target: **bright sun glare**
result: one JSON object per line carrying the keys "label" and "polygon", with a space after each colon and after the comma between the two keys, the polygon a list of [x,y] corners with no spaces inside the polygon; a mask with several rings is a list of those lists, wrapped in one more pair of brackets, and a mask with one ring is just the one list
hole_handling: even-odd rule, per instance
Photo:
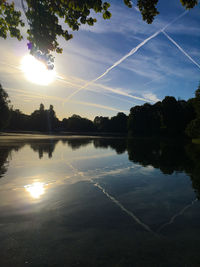
{"label": "bright sun glare", "polygon": [[28,191],[30,193],[31,197],[35,198],[36,199],[41,198],[39,197],[45,193],[44,183],[39,182],[35,182],[35,183],[28,185],[25,186],[26,191]]}
{"label": "bright sun glare", "polygon": [[25,55],[22,60],[21,63],[21,70],[24,72],[26,79],[33,83],[41,85],[48,85],[54,81],[56,77],[56,73],[55,70],[48,70],[45,65],[45,64],[30,55]]}

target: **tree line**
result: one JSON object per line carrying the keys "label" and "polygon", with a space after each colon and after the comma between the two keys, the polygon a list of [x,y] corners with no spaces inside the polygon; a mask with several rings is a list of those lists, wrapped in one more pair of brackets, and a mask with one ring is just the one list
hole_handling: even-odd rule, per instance
{"label": "tree line", "polygon": [[120,111],[116,116],[110,117],[96,116],[93,121],[75,114],[70,117],[59,120],[56,115],[53,105],[50,105],[48,109],[45,109],[44,105],[41,103],[38,109],[34,111],[29,115],[23,113],[18,109],[13,109],[10,103],[8,95],[0,84],[0,130],[23,131],[37,131],[49,133],[52,132],[91,132],[125,134],[129,133],[130,135],[137,136],[187,136],[191,138],[200,138],[200,84],[195,93],[195,97],[188,100],[177,100],[172,96],[166,96],[163,100],[153,104],[145,103],[144,105],[132,107],[128,116]]}
{"label": "tree line", "polygon": [[186,135],[192,138],[196,138],[200,137],[200,84],[195,93],[195,97],[188,100],[177,100],[171,96],[166,96],[163,100],[156,103],[152,105],[147,103],[141,106],[136,106],[131,108],[128,121],[128,131],[134,135],[155,136],[153,135],[175,136]]}

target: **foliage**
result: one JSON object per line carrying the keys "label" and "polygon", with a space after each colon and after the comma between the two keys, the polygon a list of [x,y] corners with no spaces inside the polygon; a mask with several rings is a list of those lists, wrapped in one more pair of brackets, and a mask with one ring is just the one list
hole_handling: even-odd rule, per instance
{"label": "foliage", "polygon": [[192,138],[196,138],[200,137],[200,118],[199,118],[192,120],[189,124],[186,129],[186,134],[190,137]]}
{"label": "foliage", "polygon": [[24,114],[18,109],[15,110],[11,109],[10,112],[10,119],[9,124],[8,126],[9,130],[28,130],[29,126],[28,123],[29,125],[29,116]]}
{"label": "foliage", "polygon": [[[21,0],[22,6],[25,12],[26,17],[29,24],[28,32],[28,39],[30,42],[28,46],[32,54],[36,54],[39,50],[49,59],[53,61],[52,57],[48,53],[55,50],[58,53],[62,53],[62,49],[59,45],[57,38],[58,36],[62,36],[67,41],[73,37],[71,33],[69,33],[69,29],[77,32],[82,24],[87,24],[92,27],[97,20],[90,13],[101,13],[104,20],[105,19],[111,19],[111,14],[109,10],[110,4],[101,0],[83,0],[79,1],[75,0],[57,0],[53,1],[45,0]],[[14,37],[21,41],[22,35],[20,31],[20,27],[24,27],[25,25],[21,18],[22,16],[21,12],[16,10],[14,3],[10,4],[8,0],[0,0],[0,37],[7,38],[9,32],[11,37]],[[137,5],[144,20],[148,23],[152,23],[155,17],[159,13],[156,6],[157,6],[159,0],[137,0]],[[192,8],[198,4],[198,0],[180,0],[183,6],[188,9]],[[129,0],[124,0],[125,5],[131,8],[133,3]],[[64,29],[63,25],[67,26]]]}
{"label": "foliage", "polygon": [[2,87],[0,83],[0,130],[4,129],[7,125],[9,121],[10,116],[9,109],[9,105],[10,101],[9,100],[8,95]]}
{"label": "foliage", "polygon": [[51,104],[48,110],[45,110],[45,108],[43,104],[41,102],[39,110],[35,110],[30,116],[30,126],[29,126],[31,130],[36,130],[40,131],[49,132],[53,131],[57,126],[58,122],[58,120],[56,116],[54,109],[53,111],[53,107]]}
{"label": "foliage", "polygon": [[134,135],[144,135],[148,136],[157,135],[163,134],[168,136],[179,135],[183,135],[186,127],[190,121],[195,118],[195,114],[193,105],[191,101],[177,100],[173,97],[167,95],[162,102],[158,102],[153,105],[147,104],[140,106],[136,106],[131,108],[128,121],[128,130]]}
{"label": "foliage", "polygon": [[189,137],[194,138],[199,138],[200,136],[200,84],[195,92],[195,97],[191,102],[194,108],[196,115],[194,119],[189,123],[186,129],[186,133]]}
{"label": "foliage", "polygon": [[157,108],[147,103],[142,106],[136,106],[132,108],[131,107],[128,123],[129,132],[130,131],[134,134],[138,135],[139,134],[144,135],[148,134],[149,135],[155,134],[155,133],[159,132],[161,125],[161,121],[159,113],[157,110]]}
{"label": "foliage", "polygon": [[94,120],[94,124],[97,130],[97,131],[104,132],[122,133],[126,133],[127,131],[127,121],[128,117],[124,113],[120,112],[115,116],[114,116],[109,119],[108,117],[96,116]]}
{"label": "foliage", "polygon": [[75,114],[73,115],[67,119],[64,119],[63,122],[63,129],[66,131],[70,131],[87,132],[92,131],[94,130],[94,126],[92,122],[88,119],[84,118],[81,118],[81,116]]}
{"label": "foliage", "polygon": [[11,37],[14,37],[20,40],[23,38],[20,31],[20,26],[22,27],[25,25],[21,18],[21,12],[15,10],[15,6],[14,3],[9,3],[9,2],[4,0],[0,0],[0,37],[6,39],[9,33]]}

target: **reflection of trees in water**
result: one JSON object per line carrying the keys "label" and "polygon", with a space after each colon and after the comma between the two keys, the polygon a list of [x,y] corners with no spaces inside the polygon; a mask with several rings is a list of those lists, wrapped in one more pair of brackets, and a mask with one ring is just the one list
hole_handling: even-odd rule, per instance
{"label": "reflection of trees in water", "polygon": [[161,170],[165,174],[171,174],[174,172],[184,172],[189,175],[192,181],[192,184],[198,198],[200,199],[200,146],[189,143],[185,143],[180,140],[166,140],[144,139],[129,139],[127,142],[127,148],[129,156],[129,160],[135,163],[139,163],[143,166],[147,166],[150,165]]}
{"label": "reflection of trees in water", "polygon": [[78,139],[74,138],[72,139],[40,139],[24,140],[13,142],[13,146],[10,142],[1,143],[0,148],[0,178],[6,173],[9,161],[9,156],[11,156],[12,151],[18,151],[24,146],[28,144],[33,150],[39,154],[39,158],[41,159],[45,153],[51,158],[59,141],[61,140],[63,144],[68,144],[73,150],[78,149],[82,146],[84,147],[92,143],[95,148],[105,148],[103,149],[111,148],[115,150],[117,154],[121,154],[128,150],[129,160],[135,163],[139,163],[143,166],[151,165],[155,168],[159,169],[165,174],[171,174],[174,172],[184,172],[191,177],[193,188],[194,188],[198,198],[200,199],[200,145],[196,145],[189,143],[185,143],[180,140],[174,140],[176,141],[168,140],[144,139],[127,139],[117,138],[113,139],[109,138],[86,138]]}
{"label": "reflection of trees in water", "polygon": [[5,174],[7,170],[8,158],[10,151],[6,148],[1,148],[0,153],[0,179],[4,174],[4,172]]}
{"label": "reflection of trees in water", "polygon": [[129,159],[135,163],[139,163],[144,166],[151,165],[155,168],[159,168],[164,174],[171,174],[175,171],[185,171],[184,166],[189,164],[189,160],[186,154],[185,148],[183,143],[177,141],[173,142],[171,140],[167,141],[159,141],[152,139],[153,140],[147,139],[129,139],[128,142],[128,149]]}
{"label": "reflection of trees in water", "polygon": [[111,139],[109,138],[105,139],[104,138],[100,139],[94,139],[93,143],[95,148],[111,148],[115,150],[117,154],[123,154],[126,150],[126,139],[124,138]]}
{"label": "reflection of trees in water", "polygon": [[50,158],[52,158],[53,153],[57,144],[60,141],[58,140],[49,139],[45,140],[33,140],[29,143],[31,148],[34,150],[32,151],[38,152],[40,160],[42,158],[45,153],[49,155],[47,156]]}
{"label": "reflection of trees in water", "polygon": [[83,138],[79,139],[74,138],[66,140],[66,144],[67,142],[68,146],[72,148],[72,150],[75,150],[81,148],[79,147],[84,147],[92,143],[92,139],[90,138]]}
{"label": "reflection of trees in water", "polygon": [[195,190],[195,191],[197,195],[198,199],[200,199],[200,145],[199,145],[190,144],[186,146],[187,155],[188,154],[193,164],[186,170],[188,174],[190,174],[191,179],[192,181],[192,185]]}
{"label": "reflection of trees in water", "polygon": [[8,144],[4,144],[6,145],[1,145],[0,148],[0,178],[4,176],[3,175],[7,172],[7,168],[9,163],[9,156],[11,156],[11,152],[13,151],[17,151],[21,149],[24,145],[22,144],[16,145]]}

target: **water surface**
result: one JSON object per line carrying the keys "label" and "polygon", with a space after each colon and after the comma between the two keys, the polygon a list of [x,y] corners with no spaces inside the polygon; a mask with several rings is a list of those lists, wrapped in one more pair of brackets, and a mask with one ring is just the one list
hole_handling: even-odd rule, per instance
{"label": "water surface", "polygon": [[200,266],[200,206],[198,201],[200,190],[200,146],[178,142],[134,139],[110,138],[38,136],[28,135],[0,136],[0,266],[31,266],[35,267],[46,266],[116,266]]}

